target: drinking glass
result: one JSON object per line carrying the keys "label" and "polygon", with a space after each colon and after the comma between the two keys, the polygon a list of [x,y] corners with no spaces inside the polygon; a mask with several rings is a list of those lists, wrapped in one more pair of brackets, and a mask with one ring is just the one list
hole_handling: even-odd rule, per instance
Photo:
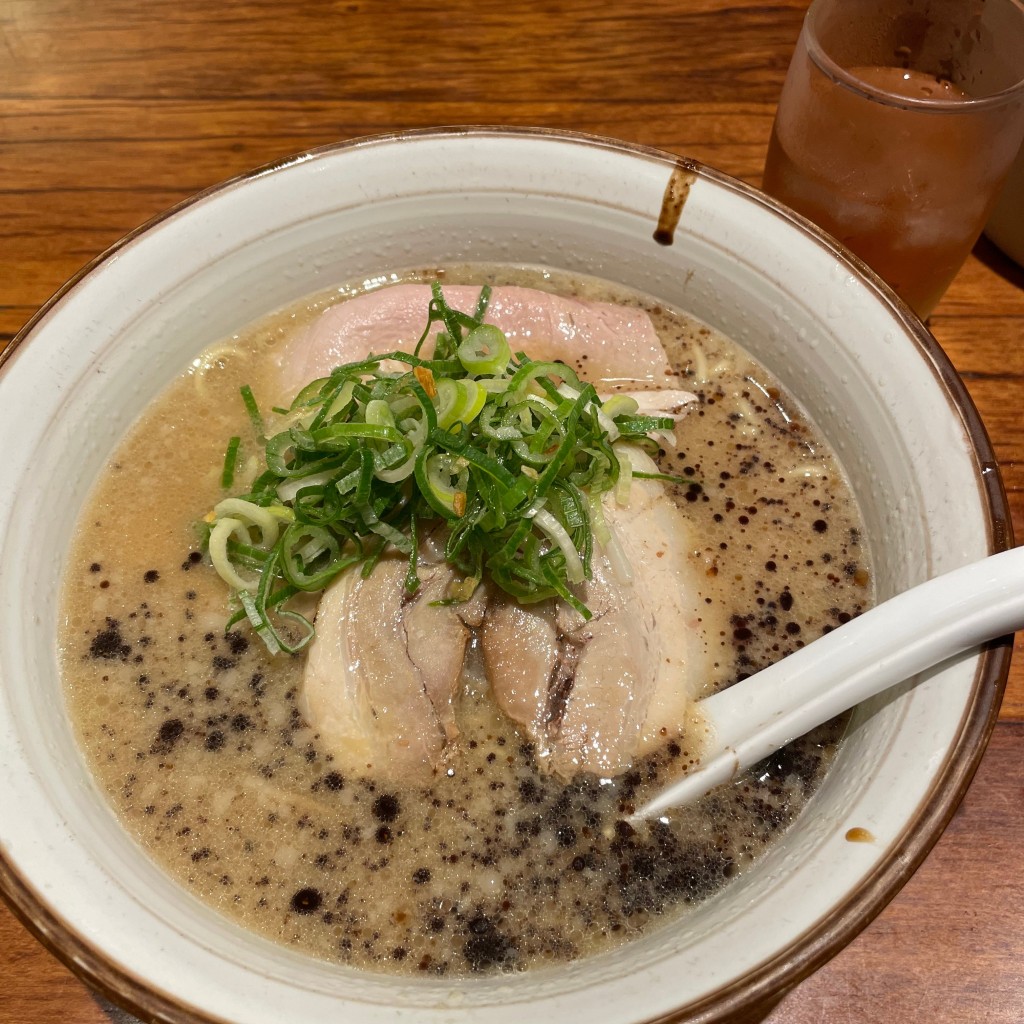
{"label": "drinking glass", "polygon": [[985,233],[1003,252],[1024,268],[1024,145],[1023,145],[1010,169],[1008,176],[985,228]]}
{"label": "drinking glass", "polygon": [[763,189],[823,227],[871,266],[923,319],[931,312],[977,240],[1024,135],[1024,6],[1017,0],[814,0],[805,18],[778,105],[765,168]]}

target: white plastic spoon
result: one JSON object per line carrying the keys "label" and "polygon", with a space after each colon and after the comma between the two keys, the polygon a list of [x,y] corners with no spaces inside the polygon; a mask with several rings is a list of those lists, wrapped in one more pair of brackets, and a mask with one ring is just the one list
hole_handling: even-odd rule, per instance
{"label": "white plastic spoon", "polygon": [[637,821],[692,802],[809,730],[884,690],[971,647],[1024,627],[1024,546],[1004,551],[927,581],[879,605],[760,672],[699,702],[709,730],[708,744],[697,766],[630,816]]}

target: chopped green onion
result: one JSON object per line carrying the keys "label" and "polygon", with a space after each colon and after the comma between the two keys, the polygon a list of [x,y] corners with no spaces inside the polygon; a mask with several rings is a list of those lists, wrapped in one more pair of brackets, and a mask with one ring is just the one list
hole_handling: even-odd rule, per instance
{"label": "chopped green onion", "polygon": [[222,489],[227,490],[233,485],[241,440],[240,436],[233,436],[229,441],[225,454],[221,480],[221,485]]}
{"label": "chopped green onion", "polygon": [[619,419],[615,422],[623,434],[627,433],[635,435],[645,435],[653,431],[662,430],[671,430],[675,425],[675,421],[672,417],[664,416],[642,416]]}
{"label": "chopped green onion", "polygon": [[491,286],[485,284],[482,288],[473,315],[473,319],[479,322],[483,322],[487,310],[492,292]]}
{"label": "chopped green onion", "polygon": [[418,535],[417,518],[414,514],[410,519],[410,547],[408,567],[404,584],[407,592],[413,594],[418,590],[421,582],[417,573],[418,565]]}
{"label": "chopped green onion", "polygon": [[465,459],[447,454],[435,454],[425,460],[423,478],[426,489],[424,493],[432,507],[441,512],[446,518],[450,515],[461,517],[461,513],[454,511],[457,494],[466,495],[469,478],[469,464]]}
{"label": "chopped green onion", "polygon": [[688,478],[673,474],[645,472],[634,471],[632,475],[636,478],[656,480],[677,484],[685,484],[694,482]]}
{"label": "chopped green onion", "polygon": [[228,553],[228,541],[234,534],[248,540],[248,533],[241,521],[229,517],[218,520],[209,535],[208,548],[213,566],[221,577],[238,593],[257,590],[259,579],[246,579],[238,574]]}
{"label": "chopped green onion", "polygon": [[630,497],[631,486],[633,475],[633,465],[627,452],[614,449],[619,467],[619,474],[615,489],[615,500],[619,506],[628,506]]}
{"label": "chopped green onion", "polygon": [[537,526],[545,532],[560,549],[565,558],[566,568],[566,577],[569,583],[582,583],[585,578],[582,561],[568,532],[555,516],[543,509],[539,509],[532,517]]}
{"label": "chopped green onion", "polygon": [[636,399],[628,395],[614,394],[603,402],[603,413],[613,420],[620,416],[632,417],[637,411],[640,406]]}
{"label": "chopped green onion", "polygon": [[469,333],[458,349],[458,358],[467,372],[477,376],[497,376],[505,371],[511,358],[511,349],[503,332],[496,325],[482,324]]}
{"label": "chopped green onion", "polygon": [[240,392],[254,432],[261,439],[264,435],[264,423],[251,388],[248,384],[241,386]]}
{"label": "chopped green onion", "polygon": [[[346,364],[301,389],[285,411],[277,409],[269,437],[250,387],[241,392],[254,431],[262,440],[266,465],[247,493],[219,501],[208,519],[208,546],[214,566],[234,592],[237,608],[229,622],[247,621],[271,651],[295,652],[310,641],[312,625],[285,605],[296,593],[320,591],[345,570],[358,566],[365,578],[388,552],[407,558],[406,590],[418,590],[419,539],[423,528],[444,523],[446,558],[462,578],[441,603],[468,600],[483,577],[525,604],[558,597],[587,619],[591,613],[572,590],[590,577],[594,541],[605,547],[623,578],[632,572],[604,518],[601,495],[611,490],[624,502],[633,477],[681,482],[670,474],[633,472],[627,446],[653,444],[647,434],[674,426],[670,417],[637,415],[638,404],[626,395],[604,400],[567,365],[512,354],[506,337],[496,326],[482,322],[491,293],[484,287],[472,316],[450,307],[435,284],[427,312],[427,325],[413,353],[393,352]],[[241,440],[230,439],[221,476],[226,489],[233,482]],[[384,359],[403,363],[406,372],[381,373]],[[278,623],[299,626],[298,641]],[[424,347],[433,330],[433,353]]]}

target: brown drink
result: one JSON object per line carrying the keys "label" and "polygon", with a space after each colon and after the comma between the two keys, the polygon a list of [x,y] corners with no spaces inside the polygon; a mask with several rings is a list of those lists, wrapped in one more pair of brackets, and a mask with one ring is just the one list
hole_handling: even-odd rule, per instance
{"label": "brown drink", "polygon": [[[764,176],[764,189],[826,229],[877,271],[923,318],[930,313],[963,262],[982,229],[1024,131],[1024,66],[1017,69],[1017,83],[994,94],[977,95],[999,76],[968,75],[965,61],[936,59],[935,24],[881,17],[879,4],[818,0],[809,14],[789,69],[772,134]],[[870,15],[863,47],[857,44],[856,8]],[[1024,54],[1024,9],[1016,7],[1021,49]],[[930,71],[911,66],[917,56]],[[928,29],[934,30],[931,42],[924,42]],[[975,51],[980,50],[984,38],[975,40]],[[837,15],[826,8],[841,7]]]}

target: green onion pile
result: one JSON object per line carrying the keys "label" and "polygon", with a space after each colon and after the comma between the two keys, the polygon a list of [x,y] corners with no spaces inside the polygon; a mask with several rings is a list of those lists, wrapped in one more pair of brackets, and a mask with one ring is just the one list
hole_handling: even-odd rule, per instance
{"label": "green onion pile", "polygon": [[[310,621],[285,605],[296,593],[321,591],[344,570],[360,564],[363,577],[392,549],[408,557],[405,587],[412,594],[418,589],[419,536],[443,521],[446,527],[445,557],[462,578],[449,588],[450,603],[468,600],[484,577],[524,604],[558,596],[589,619],[591,613],[570,588],[590,577],[594,540],[609,541],[599,496],[614,488],[618,502],[625,504],[633,475],[678,481],[669,475],[634,473],[624,443],[658,447],[648,434],[673,428],[673,418],[637,415],[637,401],[622,395],[603,400],[566,365],[512,354],[503,331],[483,322],[491,290],[485,286],[472,315],[450,308],[435,282],[426,327],[413,353],[394,352],[341,366],[301,390],[288,409],[274,409],[285,428],[265,438],[263,419],[248,385],[241,390],[255,432],[264,446],[266,467],[247,493],[220,501],[207,519],[209,552],[215,568],[233,590],[240,606],[228,627],[246,618],[272,653],[299,651],[314,635]],[[222,476],[223,488],[231,488],[243,443],[237,436],[228,443]],[[434,324],[441,326],[431,358],[420,354]],[[383,359],[406,364],[405,372],[381,372]],[[280,631],[282,618],[299,630]]]}

